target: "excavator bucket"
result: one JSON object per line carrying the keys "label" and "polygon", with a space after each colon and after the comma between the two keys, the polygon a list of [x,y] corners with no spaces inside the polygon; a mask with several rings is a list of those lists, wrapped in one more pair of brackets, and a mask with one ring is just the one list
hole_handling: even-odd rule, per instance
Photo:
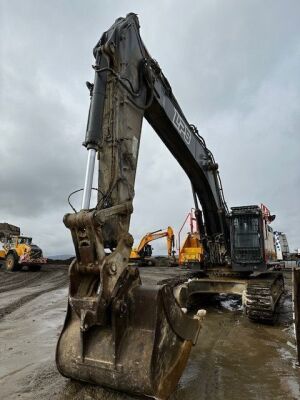
{"label": "excavator bucket", "polygon": [[[112,388],[121,391],[148,396],[159,399],[166,399],[173,391],[186,365],[192,344],[196,342],[201,323],[198,317],[193,318],[186,315],[175,300],[172,289],[168,286],[142,286],[138,269],[128,267],[122,268],[124,260],[128,260],[133,238],[128,234],[120,240],[114,252],[107,256],[92,261],[89,257],[92,253],[101,256],[99,244],[101,239],[101,231],[96,221],[102,218],[100,214],[108,210],[103,210],[97,213],[82,211],[76,214],[70,214],[65,217],[65,224],[71,228],[78,258],[73,261],[69,268],[70,282],[68,308],[64,326],[57,345],[56,362],[60,373],[66,377]],[[114,283],[112,293],[109,288],[113,279]]]}

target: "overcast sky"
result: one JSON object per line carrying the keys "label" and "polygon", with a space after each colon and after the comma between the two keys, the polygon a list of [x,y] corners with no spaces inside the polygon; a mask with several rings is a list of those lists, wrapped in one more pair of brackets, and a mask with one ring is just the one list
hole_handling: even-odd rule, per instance
{"label": "overcast sky", "polygon": [[[0,220],[21,226],[23,234],[32,235],[47,255],[74,253],[69,231],[62,224],[62,217],[69,209],[66,198],[70,192],[83,186],[87,150],[80,145],[84,138],[90,97],[85,86],[85,80],[93,81],[92,65],[94,61],[92,49],[102,34],[119,17],[133,11],[139,15],[142,37],[150,53],[160,64],[189,122],[196,125],[218,162],[228,206],[265,203],[276,216],[273,227],[287,234],[291,249],[300,247],[300,219],[299,215],[300,173],[300,1],[252,0],[149,1],[59,0],[0,0]],[[146,232],[172,225],[177,231],[193,203],[188,179],[146,121],[144,121],[136,184],[135,210],[131,225],[131,232],[137,240]],[[160,243],[156,247],[159,251],[165,244]]]}

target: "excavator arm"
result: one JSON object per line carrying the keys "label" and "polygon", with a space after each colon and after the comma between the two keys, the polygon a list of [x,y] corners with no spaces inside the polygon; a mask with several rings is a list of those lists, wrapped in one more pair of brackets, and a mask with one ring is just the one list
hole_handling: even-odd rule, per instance
{"label": "excavator arm", "polygon": [[[223,197],[217,166],[211,153],[195,127],[188,123],[172,92],[171,87],[157,63],[149,54],[140,37],[138,17],[131,13],[125,18],[119,18],[108,31],[104,33],[94,49],[95,63],[95,78],[93,84],[87,83],[91,98],[87,129],[84,145],[89,151],[81,211],[65,215],[64,222],[71,232],[76,256],[69,269],[70,281],[67,316],[57,345],[56,362],[59,370],[64,376],[98,384],[129,392],[165,399],[174,389],[186,364],[191,347],[196,342],[201,324],[198,316],[192,317],[185,314],[176,301],[171,287],[167,285],[154,287],[142,285],[138,269],[129,267],[128,262],[133,242],[129,229],[142,124],[145,117],[185,171],[191,182],[196,205],[200,201],[203,213],[196,206],[201,235],[205,241],[209,262],[224,262],[228,249],[228,230],[226,222],[227,207]],[[99,161],[98,184],[98,199],[96,207],[90,209],[90,201],[94,167],[96,155]]]}
{"label": "excavator arm", "polygon": [[174,233],[173,229],[169,226],[167,229],[167,253],[169,257],[170,257],[174,256],[174,260],[175,258],[175,252],[174,248],[175,246]]}

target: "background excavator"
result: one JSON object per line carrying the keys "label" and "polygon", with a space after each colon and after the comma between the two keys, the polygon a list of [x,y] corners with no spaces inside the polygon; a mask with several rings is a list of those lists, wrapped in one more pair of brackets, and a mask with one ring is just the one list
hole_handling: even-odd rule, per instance
{"label": "background excavator", "polygon": [[152,247],[149,243],[156,240],[166,237],[167,239],[167,253],[170,259],[174,254],[174,234],[173,230],[170,226],[164,230],[159,230],[152,232],[147,233],[141,240],[138,247],[132,249],[130,256],[130,261],[138,264],[139,265],[155,265],[155,260],[152,256]]}
{"label": "background excavator", "polygon": [[[174,95],[171,87],[158,64],[149,54],[140,36],[138,17],[130,13],[124,18],[119,18],[102,36],[94,48],[95,66],[95,83],[87,83],[91,99],[86,136],[84,144],[88,151],[88,158],[81,210],[64,216],[64,224],[71,230],[76,256],[69,269],[70,283],[66,319],[57,345],[56,358],[57,367],[64,376],[110,387],[124,391],[166,400],[175,388],[188,359],[192,344],[196,342],[201,325],[199,311],[194,317],[186,313],[182,306],[183,298],[187,299],[195,293],[241,290],[246,291],[248,313],[252,318],[271,317],[283,287],[282,275],[269,273],[262,236],[261,210],[255,206],[235,208],[230,213],[225,202],[217,164],[195,126],[189,124]],[[197,222],[204,251],[204,277],[189,280],[180,286],[178,291],[170,284],[151,286],[142,285],[138,269],[127,266],[134,240],[128,232],[134,194],[134,186],[142,123],[144,116],[186,173],[192,185]],[[95,208],[90,208],[90,201],[96,153],[99,161],[98,180],[98,201]],[[255,313],[262,298],[263,312]],[[252,272],[261,272],[252,279]]]}

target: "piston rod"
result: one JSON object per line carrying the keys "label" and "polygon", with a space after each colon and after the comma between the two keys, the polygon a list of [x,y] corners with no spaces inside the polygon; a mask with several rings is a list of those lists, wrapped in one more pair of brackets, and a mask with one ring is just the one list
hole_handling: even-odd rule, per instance
{"label": "piston rod", "polygon": [[86,171],[84,187],[82,202],[82,209],[89,209],[90,205],[91,194],[92,188],[94,170],[95,162],[96,150],[92,148],[88,150],[88,155]]}

